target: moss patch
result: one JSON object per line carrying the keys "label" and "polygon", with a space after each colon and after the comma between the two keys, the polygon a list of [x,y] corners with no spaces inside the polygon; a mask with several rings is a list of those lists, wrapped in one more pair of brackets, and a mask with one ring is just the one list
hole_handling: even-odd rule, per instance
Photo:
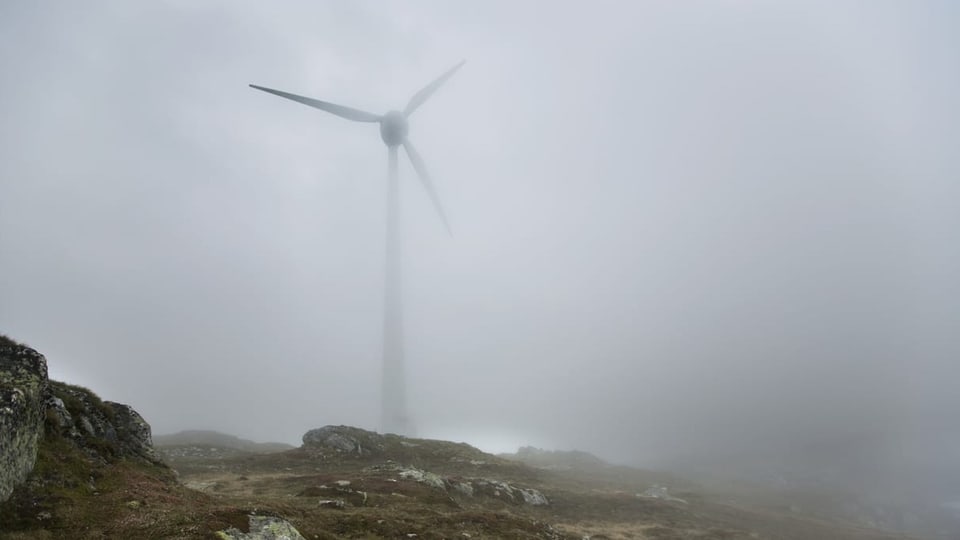
{"label": "moss patch", "polygon": [[23,345],[21,344],[6,336],[7,335],[0,334],[0,348],[13,347],[18,347]]}
{"label": "moss patch", "polygon": [[108,405],[95,393],[89,389],[82,386],[51,380],[48,386],[52,395],[62,400],[66,409],[73,416],[78,418],[86,413],[90,406],[109,421],[116,422],[116,412]]}

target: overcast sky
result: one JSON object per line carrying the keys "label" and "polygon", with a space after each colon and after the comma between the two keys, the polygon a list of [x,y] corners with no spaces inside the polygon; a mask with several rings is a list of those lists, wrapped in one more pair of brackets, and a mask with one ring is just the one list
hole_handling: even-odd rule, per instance
{"label": "overcast sky", "polygon": [[159,433],[209,427],[253,439],[298,442],[303,431],[330,423],[378,428],[387,152],[374,125],[353,123],[246,87],[254,83],[377,112],[403,107],[412,93],[463,58],[468,64],[411,118],[411,136],[431,171],[455,233],[448,237],[405,157],[401,161],[409,404],[420,435],[465,440],[496,451],[522,444],[590,450],[612,459],[642,464],[689,456],[883,442],[907,461],[929,445],[956,445],[960,333],[960,10],[953,2],[472,2],[2,2],[0,18],[0,330],[46,353],[52,377],[91,387],[106,399],[132,404]]}

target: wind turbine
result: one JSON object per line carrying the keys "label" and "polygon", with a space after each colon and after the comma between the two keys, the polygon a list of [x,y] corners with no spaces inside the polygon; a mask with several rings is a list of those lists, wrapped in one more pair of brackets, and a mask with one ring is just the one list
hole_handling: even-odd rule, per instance
{"label": "wind turbine", "polygon": [[383,360],[381,410],[381,430],[386,433],[412,434],[412,426],[406,412],[406,398],[405,394],[400,253],[398,179],[398,146],[402,145],[447,231],[452,232],[424,162],[408,138],[409,125],[408,118],[414,112],[464,64],[465,59],[413,95],[403,111],[392,110],[381,115],[256,85],[250,83],[250,87],[307,105],[353,121],[379,124],[380,135],[388,149],[386,254],[385,261],[385,288],[383,338]]}

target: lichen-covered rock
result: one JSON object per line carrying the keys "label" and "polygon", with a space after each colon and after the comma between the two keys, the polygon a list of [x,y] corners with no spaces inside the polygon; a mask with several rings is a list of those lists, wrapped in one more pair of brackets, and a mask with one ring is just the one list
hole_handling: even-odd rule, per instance
{"label": "lichen-covered rock", "polygon": [[468,482],[453,482],[452,485],[453,489],[454,489],[462,495],[468,497],[473,497],[475,492],[473,486]]}
{"label": "lichen-covered rock", "polygon": [[494,497],[512,504],[524,504],[532,506],[544,506],[550,504],[546,496],[538,490],[533,488],[525,488],[499,480],[487,478],[471,478],[456,482],[448,481],[457,491],[466,496],[479,496]]}
{"label": "lichen-covered rock", "polygon": [[275,517],[250,515],[249,520],[249,532],[243,532],[235,528],[231,528],[217,532],[217,537],[223,540],[305,540],[295,527],[285,520]]}
{"label": "lichen-covered rock", "polygon": [[150,425],[144,420],[142,416],[129,405],[108,401],[104,404],[114,411],[113,422],[120,454],[127,457],[140,457],[156,463],[160,459],[153,445]]}
{"label": "lichen-covered rock", "polygon": [[399,476],[405,479],[409,479],[440,489],[445,489],[447,484],[444,478],[435,473],[414,468],[400,470]]}
{"label": "lichen-covered rock", "polygon": [[48,427],[80,448],[92,459],[102,462],[109,462],[116,458],[142,459],[154,463],[160,463],[161,459],[153,447],[150,425],[129,405],[102,400],[89,389],[49,380],[46,404],[46,415]]}
{"label": "lichen-covered rock", "polygon": [[518,488],[518,490],[522,496],[526,504],[537,506],[550,504],[549,503],[548,499],[538,490],[530,488]]}
{"label": "lichen-covered rock", "polygon": [[374,453],[382,449],[381,435],[363,429],[347,426],[326,426],[306,432],[302,438],[304,445],[329,449],[343,453],[352,453],[360,455]]}
{"label": "lichen-covered rock", "polygon": [[116,442],[117,434],[112,424],[113,410],[105,405],[93,392],[85,388],[54,381],[50,381],[48,385],[48,396],[46,400],[47,407],[50,412],[48,416],[48,425],[52,417],[56,418],[55,426],[51,425],[59,434],[81,444],[87,439],[104,439],[112,443]]}
{"label": "lichen-covered rock", "polygon": [[5,501],[16,486],[22,483],[33,468],[36,459],[38,444],[43,433],[44,405],[47,380],[47,363],[43,355],[28,347],[17,344],[0,335],[0,502]]}
{"label": "lichen-covered rock", "polygon": [[52,416],[56,418],[57,427],[60,429],[68,429],[74,422],[72,416],[67,409],[62,399],[53,396],[49,396],[45,403],[45,406],[48,416]]}
{"label": "lichen-covered rock", "polygon": [[310,430],[303,435],[303,449],[304,453],[320,461],[332,462],[345,460],[373,462],[387,459],[421,468],[440,462],[465,463],[478,467],[487,467],[499,464],[509,465],[513,462],[495,457],[465,443],[425,439],[414,439],[395,434],[383,434],[354,427],[330,425]]}
{"label": "lichen-covered rock", "polygon": [[15,488],[26,480],[35,465],[40,444],[46,436],[69,440],[94,462],[107,463],[119,458],[143,459],[158,464],[162,463],[152,446],[150,427],[139,414],[127,405],[102,401],[92,392],[84,388],[48,380],[46,358],[36,351],[0,335],[0,502],[7,500]]}
{"label": "lichen-covered rock", "polygon": [[477,496],[494,497],[512,504],[524,504],[533,506],[550,505],[549,500],[539,490],[512,485],[504,481],[488,478],[456,478],[445,477],[438,474],[413,467],[405,467],[394,464],[387,464],[376,467],[375,470],[395,470],[401,479],[410,480],[465,497],[473,497]]}

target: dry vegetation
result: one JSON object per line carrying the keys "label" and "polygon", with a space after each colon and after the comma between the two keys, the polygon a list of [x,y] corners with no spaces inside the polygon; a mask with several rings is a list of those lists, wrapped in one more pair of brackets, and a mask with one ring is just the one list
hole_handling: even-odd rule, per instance
{"label": "dry vegetation", "polygon": [[[775,512],[742,507],[697,495],[695,485],[680,485],[675,494],[686,503],[643,498],[635,495],[651,484],[673,481],[668,477],[639,470],[595,464],[588,470],[542,469],[483,453],[469,445],[385,436],[378,450],[360,455],[326,448],[305,447],[272,454],[255,454],[227,448],[179,446],[161,447],[173,469],[76,447],[49,428],[32,478],[0,507],[0,521],[3,538],[214,538],[214,532],[231,527],[245,530],[249,513],[287,518],[307,539],[364,538],[501,538],[722,539],[783,538],[883,539],[896,537]],[[550,500],[548,505],[532,505],[493,489],[468,494],[449,487],[472,479],[494,479],[514,486],[538,490]],[[402,475],[412,467],[435,475],[448,484],[439,486]]]}
{"label": "dry vegetation", "polygon": [[[384,438],[383,450],[364,456],[308,447],[267,455],[245,455],[181,457],[173,461],[183,482],[221,501],[232,501],[247,508],[260,505],[289,519],[308,538],[396,538],[415,533],[418,538],[490,538],[534,538],[707,539],[770,538],[795,539],[823,538],[846,539],[885,539],[899,536],[730,503],[697,493],[697,487],[664,474],[599,464],[581,469],[542,469],[483,453],[467,445],[439,441],[407,440]],[[400,477],[401,463],[455,481],[471,478],[490,478],[541,491],[551,504],[536,507],[488,494],[465,495],[454,489],[440,488]],[[683,503],[637,497],[648,485],[668,482],[676,488],[675,495],[687,501]],[[343,509],[324,505],[323,501],[344,501]]]}

